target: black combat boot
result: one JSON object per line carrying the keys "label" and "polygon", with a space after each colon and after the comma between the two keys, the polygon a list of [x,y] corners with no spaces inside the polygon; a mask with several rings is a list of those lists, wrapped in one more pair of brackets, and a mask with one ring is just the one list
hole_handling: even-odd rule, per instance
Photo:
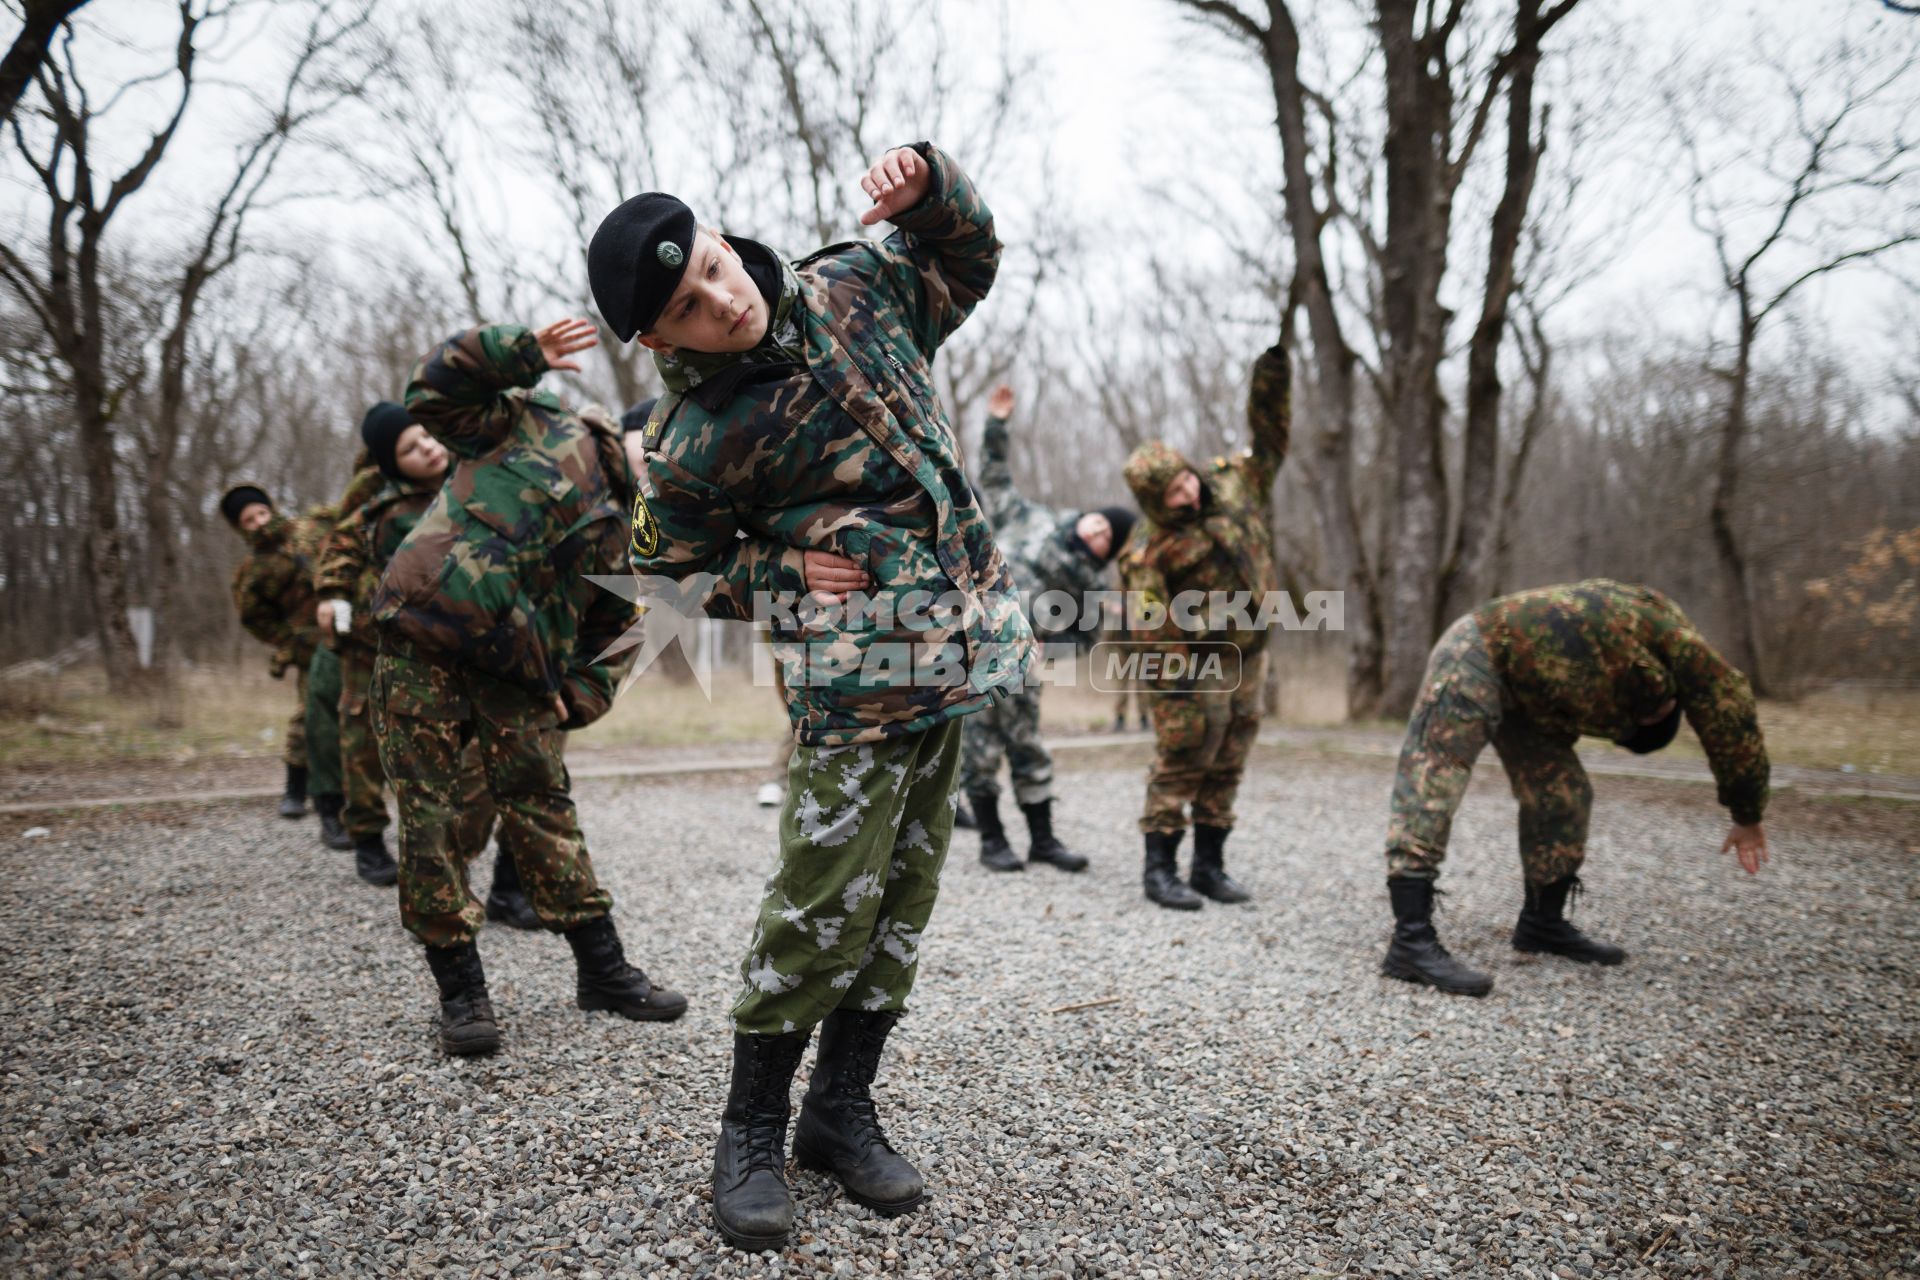
{"label": "black combat boot", "polygon": [[1224,871],[1224,843],[1231,829],[1196,823],[1193,829],[1195,844],[1189,880],[1190,886],[1199,893],[1217,902],[1230,904],[1250,901],[1250,893]]}
{"label": "black combat boot", "polygon": [[977,830],[977,822],[965,797],[956,797],[956,803],[954,825],[956,829],[969,830]]}
{"label": "black combat boot", "polygon": [[1020,871],[1025,869],[1025,865],[1014,852],[1003,827],[999,812],[997,794],[973,793],[970,797],[980,835],[980,862],[989,869],[997,871]]}
{"label": "black combat boot", "polygon": [[901,1015],[893,1012],[867,1012],[837,1009],[822,1022],[817,1059],[794,1132],[794,1157],[800,1167],[829,1173],[840,1182],[851,1199],[883,1215],[892,1216],[911,1210],[926,1198],[925,1182],[918,1170],[890,1146],[878,1120],[871,1089],[888,1034]]}
{"label": "black combat boot", "polygon": [[609,1010],[632,1020],[666,1021],[678,1018],[687,1008],[686,998],[673,990],[652,985],[643,971],[626,963],[623,948],[610,914],[602,916],[566,931],[565,935],[575,954],[578,969],[576,1002],[582,1010]]}
{"label": "black combat boot", "polygon": [[312,798],[315,811],[319,818],[322,843],[328,848],[336,850],[346,850],[353,848],[353,840],[346,830],[341,820],[344,798],[339,795],[316,794]]}
{"label": "black combat boot", "polygon": [[1417,983],[1424,983],[1450,993],[1484,996],[1492,989],[1492,978],[1456,962],[1440,943],[1431,922],[1433,899],[1437,890],[1431,878],[1389,877],[1387,883],[1397,924],[1382,969],[1383,975]]}
{"label": "black combat boot", "polygon": [[1184,832],[1149,832],[1144,837],[1145,851],[1143,886],[1147,898],[1164,907],[1180,910],[1200,910],[1204,901],[1177,875],[1177,854]]}
{"label": "black combat boot", "polygon": [[492,880],[484,908],[486,920],[500,922],[518,930],[539,930],[541,923],[518,878],[517,867],[509,853],[503,848],[497,850]]}
{"label": "black combat boot", "polygon": [[426,956],[439,990],[441,1005],[440,1044],[448,1055],[465,1056],[490,1054],[499,1048],[500,1035],[486,985],[481,959],[475,944],[469,943],[449,948],[426,947]]}
{"label": "black combat boot", "polygon": [[285,768],[284,790],[278,806],[278,816],[289,819],[297,819],[305,815],[307,795],[306,788],[308,773],[306,766],[288,764]]}
{"label": "black combat boot", "polygon": [[1565,918],[1564,912],[1570,895],[1581,891],[1578,875],[1571,875],[1541,886],[1526,885],[1524,904],[1512,936],[1513,947],[1523,952],[1556,954],[1578,962],[1612,966],[1622,963],[1626,957],[1624,949],[1589,937]]}
{"label": "black combat boot", "polygon": [[1080,872],[1089,865],[1087,858],[1072,851],[1054,835],[1051,824],[1051,799],[1020,806],[1029,828],[1030,838],[1029,861],[1046,863],[1068,872]]}
{"label": "black combat boot", "polygon": [[382,834],[377,833],[354,842],[354,848],[357,875],[368,884],[384,887],[394,885],[398,880],[397,865],[387,848]]}
{"label": "black combat boot", "polygon": [[784,1246],[793,1223],[795,1205],[784,1177],[786,1131],[791,1109],[790,1094],[792,1080],[810,1037],[810,1029],[782,1035],[762,1036],[734,1034],[731,1086],[721,1123],[712,1176],[712,1202],[715,1221],[730,1244],[747,1252],[774,1249]]}

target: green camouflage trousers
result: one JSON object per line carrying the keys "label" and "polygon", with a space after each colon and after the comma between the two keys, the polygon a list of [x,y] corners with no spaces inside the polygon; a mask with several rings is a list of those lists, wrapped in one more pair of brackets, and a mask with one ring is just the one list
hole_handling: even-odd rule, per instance
{"label": "green camouflage trousers", "polygon": [[314,796],[337,796],[342,793],[341,766],[341,728],[338,710],[341,674],[340,663],[333,651],[322,647],[316,650],[308,666],[305,693],[306,762],[308,769],[308,793]]}
{"label": "green camouflage trousers", "polygon": [[1504,765],[1519,811],[1519,848],[1525,880],[1534,885],[1549,883],[1577,872],[1583,861],[1592,799],[1591,787],[1570,738],[1546,735],[1515,709],[1503,706],[1502,690],[1474,617],[1468,614],[1446,629],[1431,654],[1422,690],[1411,714],[1393,788],[1387,846],[1388,875],[1435,878],[1446,853],[1452,820],[1465,794],[1474,762],[1490,742]]}
{"label": "green camouflage trousers", "polygon": [[382,653],[376,661],[370,697],[382,763],[395,792],[399,814],[399,892],[403,925],[426,946],[451,947],[473,940],[484,920],[483,908],[467,889],[466,864],[478,850],[459,824],[473,807],[474,774],[462,769],[462,751],[472,743],[498,818],[500,842],[514,860],[521,881],[544,927],[559,932],[607,914],[612,897],[597,884],[570,795],[570,779],[562,758],[564,739],[554,708],[535,694],[475,672]]}
{"label": "green camouflage trousers", "polygon": [[1265,654],[1245,659],[1238,685],[1229,690],[1201,688],[1165,693],[1146,693],[1156,740],[1156,755],[1148,774],[1145,812],[1138,825],[1142,833],[1180,833],[1187,827],[1189,806],[1193,823],[1226,828],[1234,826],[1233,806],[1244,767],[1259,730]]}
{"label": "green camouflage trousers", "polygon": [[731,1009],[735,1030],[747,1034],[780,1034],[812,1026],[841,1005],[871,1011],[904,1011],[916,972],[921,940],[934,906],[952,831],[961,726],[951,720],[919,733],[870,744],[797,748],[789,769],[787,799],[780,818],[780,859],[767,887],[753,939],[742,966],[743,990]]}
{"label": "green camouflage trousers", "polygon": [[297,679],[296,708],[289,721],[284,745],[283,758],[286,765],[301,768],[310,768],[306,732],[306,719],[309,694],[309,674],[307,665],[295,668]]}
{"label": "green camouflage trousers", "polygon": [[1053,762],[1040,737],[1040,700],[1038,687],[1024,687],[963,720],[962,741],[961,789],[968,794],[999,795],[997,776],[1003,757],[1010,762],[1016,800],[1021,805],[1037,804],[1052,799]]}
{"label": "green camouflage trousers", "polygon": [[344,799],[342,819],[347,831],[357,841],[381,835],[389,824],[384,795],[386,776],[380,757],[379,741],[373,726],[369,694],[376,654],[364,646],[352,643],[344,648],[340,660],[342,680],[339,706],[342,780]]}

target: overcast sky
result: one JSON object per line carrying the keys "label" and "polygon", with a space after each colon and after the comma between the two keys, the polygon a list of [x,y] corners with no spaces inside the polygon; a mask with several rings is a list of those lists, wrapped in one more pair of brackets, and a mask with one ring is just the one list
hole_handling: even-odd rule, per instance
{"label": "overcast sky", "polygon": [[[1181,17],[1169,0],[1026,0],[1015,7],[1017,41],[1040,58],[1049,111],[1026,126],[1047,131],[1058,183],[1098,249],[1084,269],[1145,252],[1138,229],[1144,221],[1157,248],[1192,244],[1198,254],[1220,252],[1208,229],[1147,193],[1163,189],[1217,202],[1222,220],[1257,218],[1276,178],[1278,153],[1264,80],[1252,58]],[[1560,322],[1574,330],[1678,326],[1696,331],[1714,281],[1706,242],[1688,223],[1676,173],[1656,170],[1671,158],[1653,119],[1644,119],[1615,136],[1594,138],[1578,235],[1612,243],[1607,269],[1570,299]],[[1582,48],[1582,69],[1601,68],[1626,91],[1652,86],[1677,55],[1738,54],[1762,27],[1787,47],[1814,47],[1835,29],[1885,15],[1877,0],[1588,0],[1550,42],[1555,49]],[[1882,363],[1893,346],[1914,338],[1889,329],[1898,292],[1891,280],[1864,271],[1850,273],[1807,299],[1864,366]],[[218,142],[245,113],[211,91],[191,121],[161,188],[140,197],[139,216],[159,232],[177,209],[204,197],[204,183],[227,161]],[[120,38],[128,65],[163,58],[174,33],[169,0],[95,0],[85,12],[89,26]],[[286,211],[281,230],[348,241],[382,222],[378,210],[320,203]],[[264,14],[233,30],[207,60],[236,83],[272,75],[248,41]],[[1354,0],[1306,0],[1295,8],[1333,32],[1360,30]],[[19,163],[9,158],[0,214],[18,222],[25,212]],[[1002,190],[988,194],[1017,216],[1024,192]],[[133,95],[125,118],[132,124],[141,99]],[[1920,18],[1889,22],[1920,30]],[[1908,254],[1909,275],[1920,276],[1920,265]],[[124,146],[140,140],[128,129]]]}

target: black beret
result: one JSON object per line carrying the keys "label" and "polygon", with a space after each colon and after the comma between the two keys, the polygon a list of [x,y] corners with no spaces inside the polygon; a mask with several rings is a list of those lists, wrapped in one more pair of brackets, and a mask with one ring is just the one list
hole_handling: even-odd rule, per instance
{"label": "black beret", "polygon": [[415,421],[404,407],[397,403],[382,401],[372,406],[364,416],[360,429],[361,439],[372,459],[384,475],[396,482],[408,479],[397,467],[397,447],[401,436]]}
{"label": "black beret", "polygon": [[237,527],[240,514],[246,507],[255,503],[263,504],[272,509],[272,500],[264,490],[251,484],[240,484],[230,489],[221,498],[219,508],[222,515],[230,525]]}
{"label": "black beret", "polygon": [[590,286],[598,309],[615,335],[624,343],[653,324],[680,283],[693,247],[696,224],[691,208],[671,195],[651,191],[624,201],[603,219],[588,245],[587,262]]}

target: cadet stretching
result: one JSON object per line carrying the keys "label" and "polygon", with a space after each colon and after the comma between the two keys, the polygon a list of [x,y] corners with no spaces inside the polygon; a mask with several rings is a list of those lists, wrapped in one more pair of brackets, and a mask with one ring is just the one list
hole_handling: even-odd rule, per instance
{"label": "cadet stretching", "polygon": [[[816,1023],[821,1046],[793,1138],[798,1163],[831,1172],[854,1199],[882,1213],[904,1212],[925,1198],[923,1176],[886,1141],[871,1092],[887,1037],[907,1007],[952,830],[962,717],[1022,681],[1032,642],[1008,572],[960,465],[960,451],[932,385],[933,356],[991,287],[1001,253],[989,211],[953,160],[925,143],[888,152],[861,182],[874,204],[862,221],[892,220],[897,229],[885,242],[848,241],[791,265],[763,245],[702,227],[682,201],[654,192],[628,199],[600,224],[587,253],[595,302],[621,341],[641,335],[668,386],[647,427],[644,492],[632,515],[635,571],[685,580],[713,574],[704,609],[717,618],[752,619],[768,602],[873,590],[886,613],[774,616],[774,640],[797,738],[780,819],[780,853],[742,969],[743,988],[733,1007],[733,1075],[713,1167],[713,1212],[724,1235],[742,1249],[779,1248],[793,1227],[794,1203],[783,1176],[791,1082]],[[917,595],[952,603],[908,619]]]}
{"label": "cadet stretching", "polygon": [[1723,844],[1751,875],[1768,859],[1762,819],[1769,795],[1769,763],[1748,681],[1706,642],[1669,598],[1645,586],[1596,579],[1497,598],[1453,623],[1435,644],[1410,721],[1393,789],[1387,844],[1388,887],[1396,925],[1382,972],[1458,994],[1485,995],[1493,979],[1452,959],[1431,924],[1432,901],[1451,826],[1477,757],[1490,742],[1499,755],[1519,807],[1518,832],[1525,897],[1511,941],[1516,949],[1609,966],[1624,961],[1623,949],[1587,936],[1564,917],[1585,857],[1592,791],[1574,748],[1580,735],[1604,736],[1639,754],[1659,750],[1672,741],[1683,714],[1699,737],[1733,824]]}

